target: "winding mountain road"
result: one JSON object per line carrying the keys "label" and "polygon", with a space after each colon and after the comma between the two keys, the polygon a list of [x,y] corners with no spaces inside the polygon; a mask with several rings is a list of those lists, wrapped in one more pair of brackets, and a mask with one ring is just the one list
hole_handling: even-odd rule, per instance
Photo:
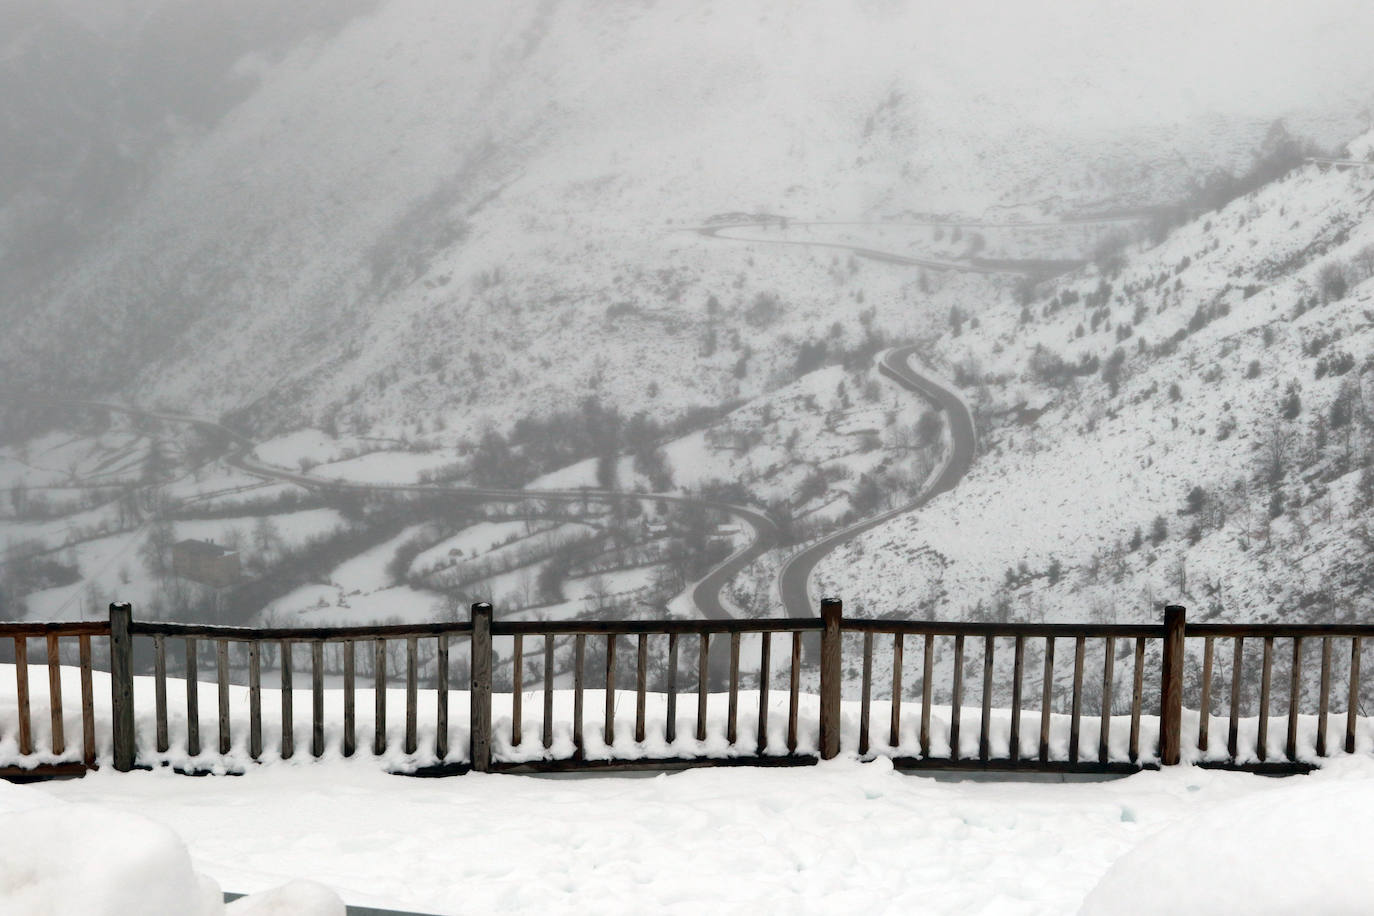
{"label": "winding mountain road", "polygon": [[[749,228],[761,228],[775,224],[758,222],[742,222],[699,227],[693,231],[706,237],[726,240],[785,245],[838,249],[872,260],[906,266],[913,266],[942,271],[953,271],[983,274],[1023,276],[1051,276],[1082,266],[1085,262],[1081,260],[1059,259],[1028,259],[1024,260],[971,258],[959,260],[943,259],[899,254],[847,243],[804,239],[762,238],[748,235],[726,234]],[[790,222],[793,226],[816,225],[828,225],[824,223]]]}
{"label": "winding mountain road", "polygon": [[[780,568],[777,581],[780,598],[788,616],[808,619],[819,613],[809,594],[810,577],[821,560],[842,544],[887,521],[920,508],[936,496],[955,487],[969,469],[976,453],[977,439],[970,408],[955,391],[910,365],[916,347],[906,346],[887,351],[879,361],[878,371],[905,389],[929,401],[944,416],[948,447],[944,458],[911,501],[831,533],[787,558]],[[818,240],[761,237],[740,232],[745,230],[805,226],[900,225],[1017,228],[1045,228],[1078,224],[1132,222],[1152,216],[1168,208],[1144,207],[1113,212],[1069,214],[1055,220],[1016,222],[937,220],[902,220],[886,222],[824,221],[799,221],[775,219],[729,219],[693,229],[700,235],[723,240],[839,249],[879,262],[941,270],[1047,278],[1076,268],[1087,262],[1073,259],[992,259],[970,258],[953,260],[904,255],[841,242]]]}
{"label": "winding mountain road", "polygon": [[897,507],[834,532],[788,558],[779,571],[778,588],[786,613],[793,617],[814,617],[819,612],[811,602],[808,588],[811,575],[819,561],[841,544],[891,519],[919,508],[936,496],[953,488],[967,472],[972,463],[977,447],[975,427],[968,407],[956,392],[911,367],[909,360],[917,348],[906,346],[887,351],[879,361],[879,371],[902,387],[930,401],[945,418],[948,448],[944,457],[912,500]]}
{"label": "winding mountain road", "polygon": [[1322,167],[1355,168],[1369,167],[1374,169],[1374,160],[1346,159],[1326,157],[1307,157],[1304,162],[1318,165]]}

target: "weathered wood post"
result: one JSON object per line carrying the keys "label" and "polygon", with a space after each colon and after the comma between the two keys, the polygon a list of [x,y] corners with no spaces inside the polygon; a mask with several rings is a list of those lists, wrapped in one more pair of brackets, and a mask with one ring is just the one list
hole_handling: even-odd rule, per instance
{"label": "weathered wood post", "polygon": [[130,632],[132,609],[129,603],[113,603],[109,605],[112,708],[112,746],[113,766],[117,771],[126,772],[133,770],[136,754],[134,721],[132,670],[132,644]]}
{"label": "weathered wood post", "polygon": [[822,630],[821,649],[819,745],[821,759],[832,759],[838,755],[840,747],[841,662],[841,639],[842,603],[840,599],[824,598],[821,603]]}
{"label": "weathered wood post", "polygon": [[492,661],[491,626],[492,610],[490,603],[482,602],[473,605],[471,611],[472,632],[471,637],[470,732],[470,755],[472,770],[479,772],[489,772],[491,762],[491,717]]}
{"label": "weathered wood post", "polygon": [[1165,609],[1165,633],[1163,646],[1160,725],[1160,757],[1162,765],[1177,765],[1180,761],[1181,751],[1183,676],[1185,645],[1185,627],[1186,609],[1179,605],[1168,605]]}

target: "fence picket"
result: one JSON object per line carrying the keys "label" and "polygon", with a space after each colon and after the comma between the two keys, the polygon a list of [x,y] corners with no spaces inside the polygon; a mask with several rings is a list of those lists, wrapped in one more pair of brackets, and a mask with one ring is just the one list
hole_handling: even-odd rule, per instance
{"label": "fence picket", "polygon": [[315,639],[311,644],[312,682],[312,734],[311,753],[316,759],[324,755],[324,719],[323,642]]}
{"label": "fence picket", "polygon": [[699,643],[698,672],[698,690],[696,728],[696,741],[705,741],[706,735],[707,696],[709,670],[709,633],[702,632]]}
{"label": "fence picket", "polygon": [[676,738],[677,698],[678,651],[678,633],[673,633],[668,635],[667,687],[665,733],[665,741],[671,744]]}
{"label": "fence picket", "polygon": [[585,636],[580,633],[575,636],[574,643],[574,711],[573,734],[575,753],[575,759],[582,759],[585,753],[583,729],[584,719],[584,680]]}
{"label": "fence picket", "polygon": [[1356,720],[1359,703],[1359,684],[1361,640],[1359,636],[1351,638],[1351,656],[1349,689],[1345,743],[1345,752],[1352,755],[1355,751],[1356,743]]}
{"label": "fence picket", "polygon": [[792,640],[789,681],[789,706],[787,748],[789,753],[795,753],[798,745],[799,685],[800,675],[802,634],[794,630]]}
{"label": "fence picket", "polygon": [[873,644],[873,634],[866,631],[863,635],[862,677],[860,709],[860,729],[858,753],[862,755],[867,754],[869,747],[869,736]]}
{"label": "fence picket", "polygon": [[1143,683],[1145,648],[1145,637],[1138,637],[1135,644],[1130,734],[1129,739],[1129,761],[1136,764],[1139,760],[1139,744],[1142,702],[1143,694]]}
{"label": "fence picket", "polygon": [[727,726],[727,743],[732,746],[736,744],[737,736],[740,636],[738,632],[730,633],[729,660],[729,684]]}
{"label": "fence picket", "polygon": [[898,747],[900,742],[900,726],[903,690],[902,683],[902,667],[904,643],[904,635],[900,633],[893,633],[892,700],[890,721],[889,746],[894,749]]}
{"label": "fence picket", "polygon": [[994,654],[994,636],[990,634],[985,637],[983,660],[983,670],[979,746],[979,759],[985,762],[990,759],[991,747],[990,727]]}
{"label": "fence picket", "polygon": [[[647,658],[647,646],[648,634],[640,633],[638,639],[636,666],[636,702],[635,741],[640,744],[645,740],[646,724]],[[546,695],[551,699],[551,692],[546,691]]]}
{"label": "fence picket", "polygon": [[1071,710],[1071,725],[1068,758],[1070,763],[1078,763],[1080,751],[1080,734],[1085,648],[1085,637],[1079,636],[1075,641]]}
{"label": "fence picket", "polygon": [[449,638],[447,634],[441,634],[436,637],[436,722],[435,755],[441,762],[447,759],[449,747],[449,724],[448,720],[449,708]]}
{"label": "fence picket", "polygon": [[387,742],[387,727],[386,723],[387,703],[386,657],[386,639],[375,639],[374,644],[374,731],[373,752],[374,756],[380,756],[385,753]]}
{"label": "fence picket", "polygon": [[954,647],[952,693],[950,712],[949,742],[950,744],[949,759],[954,760],[960,759],[960,749],[959,745],[962,713],[964,651],[964,636],[960,634],[955,636]]}
{"label": "fence picket", "polygon": [[1211,688],[1213,665],[1213,655],[1214,651],[1213,638],[1209,636],[1204,639],[1204,657],[1199,706],[1200,712],[1199,718],[1198,749],[1205,757],[1209,747],[1209,733],[1211,713]]}
{"label": "fence picket", "polygon": [[[251,759],[256,760],[262,755],[262,726],[260,672],[260,648],[258,640],[251,640],[249,644],[249,689],[250,725],[249,746]],[[347,709],[349,716],[346,721],[351,725],[351,709]]]}
{"label": "fence picket", "polygon": [[615,679],[616,634],[608,634],[606,638],[606,650],[603,740],[608,747],[614,745]]}
{"label": "fence picket", "polygon": [[79,637],[79,659],[82,702],[83,762],[88,768],[96,765],[96,748],[92,675],[92,661],[90,635],[82,633]]}
{"label": "fence picket", "polygon": [[1267,742],[1271,684],[1272,669],[1273,637],[1265,636],[1263,645],[1260,704],[1258,715],[1258,726],[1256,746],[1256,754],[1259,761],[1264,762],[1267,757]]}
{"label": "fence picket", "polygon": [[418,697],[417,668],[417,637],[411,636],[406,639],[406,673],[405,686],[406,708],[404,750],[405,754],[414,754],[417,748],[417,707]]}
{"label": "fence picket", "polygon": [[155,732],[156,748],[159,753],[166,753],[169,747],[167,711],[165,638],[157,635],[154,639],[155,703]]}
{"label": "fence picket", "polygon": [[231,733],[229,700],[228,647],[227,640],[221,639],[216,641],[216,667],[218,692],[217,697],[218,703],[217,707],[219,754],[228,754],[231,748]]}
{"label": "fence picket", "polygon": [[188,637],[185,641],[186,668],[185,673],[185,684],[187,719],[187,755],[193,757],[198,756],[201,750],[199,731],[198,694],[198,656],[197,643],[195,637]]}
{"label": "fence picket", "polygon": [[292,653],[293,643],[289,640],[281,640],[279,646],[280,669],[281,736],[280,751],[282,759],[290,759],[294,754],[294,697],[292,676]]}
{"label": "fence picket", "polygon": [[47,659],[46,664],[48,673],[51,739],[50,745],[53,754],[60,755],[64,753],[65,749],[60,660],[58,635],[49,633],[46,638]]}
{"label": "fence picket", "polygon": [[1293,642],[1293,650],[1292,665],[1290,673],[1290,694],[1285,749],[1287,758],[1291,761],[1297,760],[1297,736],[1298,710],[1300,703],[1302,651],[1302,637],[1294,637]]}
{"label": "fence picket", "polygon": [[15,648],[16,697],[18,710],[18,745],[20,755],[31,755],[33,751],[27,651],[27,637],[17,635],[13,640]]}
{"label": "fence picket", "polygon": [[1012,703],[1009,737],[1009,757],[1013,762],[1020,761],[1020,733],[1024,653],[1024,638],[1018,635],[1014,642]]}
{"label": "fence picket", "polygon": [[355,676],[356,672],[356,641],[349,639],[343,643],[343,685],[344,719],[343,745],[342,752],[345,757],[351,757],[356,751],[356,712],[355,708],[356,692]]}
{"label": "fence picket", "polygon": [[553,741],[553,699],[555,671],[555,650],[554,639],[552,635],[545,635],[543,639],[544,657],[543,728],[543,746],[547,749],[552,747]]}
{"label": "fence picket", "polygon": [[1042,681],[1042,691],[1038,755],[1041,764],[1048,763],[1050,748],[1049,744],[1052,696],[1054,677],[1054,654],[1055,637],[1049,635],[1046,640]]}
{"label": "fence picket", "polygon": [[1104,764],[1108,762],[1110,754],[1109,748],[1114,680],[1114,656],[1115,640],[1109,637],[1104,640],[1104,666],[1103,670],[1099,738],[1098,762]]}
{"label": "fence picket", "polygon": [[923,648],[923,672],[921,717],[918,736],[920,753],[923,758],[928,758],[930,754],[930,727],[933,692],[932,674],[933,668],[933,645],[934,635],[928,633],[924,635]]}
{"label": "fence picket", "polygon": [[523,702],[523,681],[524,669],[523,638],[522,634],[514,634],[513,639],[512,670],[512,706],[511,729],[511,743],[513,747],[518,747],[522,744]]}
{"label": "fence picket", "polygon": [[766,753],[768,741],[768,731],[770,659],[772,635],[764,633],[760,638],[760,653],[758,718],[756,744],[756,753],[761,756]]}
{"label": "fence picket", "polygon": [[1316,754],[1320,757],[1327,756],[1327,741],[1331,662],[1331,638],[1322,638],[1321,668],[1320,672],[1318,729],[1316,743]]}
{"label": "fence picket", "polygon": [[1234,761],[1238,759],[1238,729],[1240,706],[1241,678],[1243,667],[1243,655],[1244,637],[1238,636],[1234,638],[1232,677],[1229,714],[1227,748],[1230,759]]}

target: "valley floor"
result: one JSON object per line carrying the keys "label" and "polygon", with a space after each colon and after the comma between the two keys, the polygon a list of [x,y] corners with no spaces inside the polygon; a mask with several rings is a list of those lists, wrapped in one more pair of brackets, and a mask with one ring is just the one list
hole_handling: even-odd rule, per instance
{"label": "valley floor", "polygon": [[[842,760],[802,770],[704,770],[641,778],[539,778],[482,774],[430,780],[389,776],[358,762],[265,768],[242,777],[187,778],[164,773],[99,774],[31,789],[67,802],[100,804],[154,819],[173,828],[189,845],[196,869],[233,891],[254,891],[293,878],[310,878],[335,888],[349,902],[443,914],[492,912],[723,913],[750,912],[1049,914],[1084,912],[1168,911],[1160,894],[1229,901],[1232,911],[1265,912],[1303,903],[1331,913],[1369,890],[1366,870],[1353,864],[1374,851],[1374,827],[1360,815],[1374,807],[1374,761],[1354,758],[1307,777],[1276,779],[1179,767],[1101,783],[954,782],[897,774],[885,763]],[[1165,871],[1142,888],[1137,875],[1157,867]],[[1309,871],[1283,893],[1295,868]],[[1346,876],[1327,882],[1323,870]]]}

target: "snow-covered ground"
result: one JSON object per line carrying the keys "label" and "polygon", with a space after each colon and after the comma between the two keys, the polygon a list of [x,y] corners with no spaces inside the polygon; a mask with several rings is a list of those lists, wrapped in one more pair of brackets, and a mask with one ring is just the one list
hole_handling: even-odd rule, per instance
{"label": "snow-covered ground", "polygon": [[188,849],[172,829],[137,812],[79,802],[70,804],[46,792],[0,782],[0,812],[6,828],[0,838],[0,910],[9,916],[131,916],[210,916],[227,913],[233,916],[343,916],[345,906],[336,893],[314,882],[291,880],[225,905],[219,883],[194,867]]}
{"label": "snow-covered ground", "polygon": [[887,763],[839,760],[811,768],[702,770],[650,777],[538,778],[486,774],[424,781],[391,776],[357,762],[263,769],[241,777],[192,779],[165,773],[97,773],[80,780],[44,784],[25,793],[126,812],[166,824],[186,841],[194,868],[229,890],[253,892],[298,877],[323,883],[352,903],[437,913],[782,913],[1073,914],[1088,900],[1087,914],[1159,913],[1188,900],[1199,912],[1366,913],[1374,876],[1365,865],[1374,850],[1374,762],[1356,759],[1314,775],[1281,780],[1181,767],[1107,782],[949,782],[895,773]]}

